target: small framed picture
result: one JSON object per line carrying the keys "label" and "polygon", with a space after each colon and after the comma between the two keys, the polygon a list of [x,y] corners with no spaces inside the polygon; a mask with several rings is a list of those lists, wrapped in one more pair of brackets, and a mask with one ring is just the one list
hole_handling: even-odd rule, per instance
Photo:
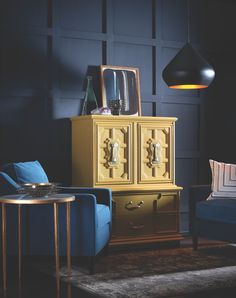
{"label": "small framed picture", "polygon": [[138,68],[127,67],[106,65],[100,65],[101,75],[102,102],[103,107],[110,107],[112,115],[122,115],[141,116],[141,108],[140,87],[140,83],[139,72]]}

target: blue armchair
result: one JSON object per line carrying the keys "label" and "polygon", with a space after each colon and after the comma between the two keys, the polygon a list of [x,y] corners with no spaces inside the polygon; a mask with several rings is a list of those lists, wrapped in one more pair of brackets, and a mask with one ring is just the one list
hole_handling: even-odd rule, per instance
{"label": "blue armchair", "polygon": [[[75,195],[76,199],[71,205],[71,250],[72,256],[85,256],[89,257],[89,266],[90,274],[94,273],[95,256],[103,249],[108,247],[108,243],[111,235],[112,221],[112,194],[110,189],[104,188],[98,188],[62,187],[61,191],[65,193],[71,193]],[[23,211],[23,239],[23,253],[30,255],[49,255],[54,253],[54,244],[51,235],[53,228],[53,212],[48,205],[43,206],[38,205],[34,206],[28,206]],[[20,183],[31,183],[35,182],[39,183],[48,182],[48,178],[44,170],[38,161],[32,161],[20,163],[12,163],[2,166],[0,173],[0,195],[17,193],[17,189],[20,188]],[[16,248],[14,244],[17,240],[17,232],[14,228],[16,225],[17,216],[11,216],[11,213],[16,211],[13,206],[8,206],[7,211],[8,225],[12,236],[8,240],[8,253],[16,253]],[[66,255],[66,231],[59,228],[60,255]],[[65,221],[65,206],[59,207],[59,227]]]}
{"label": "blue armchair", "polygon": [[209,196],[211,192],[211,185],[197,185],[190,187],[189,205],[190,215],[190,231],[192,235],[193,244],[193,248],[196,249],[198,248],[198,236],[202,236],[207,238],[229,242],[236,243],[236,199],[228,198],[219,198],[211,200],[206,200]]}

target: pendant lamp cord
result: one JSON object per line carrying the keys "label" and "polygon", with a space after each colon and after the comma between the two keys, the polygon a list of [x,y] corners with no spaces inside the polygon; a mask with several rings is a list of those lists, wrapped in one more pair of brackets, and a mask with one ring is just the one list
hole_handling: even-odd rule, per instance
{"label": "pendant lamp cord", "polygon": [[187,42],[190,43],[190,0],[187,0]]}

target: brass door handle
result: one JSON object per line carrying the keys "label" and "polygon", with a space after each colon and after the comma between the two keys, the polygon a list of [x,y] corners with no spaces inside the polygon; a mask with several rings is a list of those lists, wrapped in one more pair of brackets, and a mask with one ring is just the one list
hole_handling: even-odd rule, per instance
{"label": "brass door handle", "polygon": [[151,165],[156,165],[160,164],[161,160],[160,152],[161,148],[159,143],[154,143],[152,144],[153,150],[153,154],[151,163],[153,164]]}
{"label": "brass door handle", "polygon": [[162,161],[161,158],[161,144],[159,142],[155,142],[151,139],[149,139],[147,143],[149,144],[149,147],[147,149],[148,153],[148,157],[149,161],[147,165],[151,168],[156,167],[156,166],[159,167]]}
{"label": "brass door handle", "polygon": [[134,206],[133,207],[133,203],[134,202],[130,201],[129,202],[125,204],[125,208],[130,211],[132,211],[138,209],[143,205],[144,205],[144,201],[140,201],[139,203]]}
{"label": "brass door handle", "polygon": [[116,166],[118,163],[118,156],[119,146],[117,142],[113,142],[115,143],[110,143],[110,156],[109,163],[108,161],[109,166]]}

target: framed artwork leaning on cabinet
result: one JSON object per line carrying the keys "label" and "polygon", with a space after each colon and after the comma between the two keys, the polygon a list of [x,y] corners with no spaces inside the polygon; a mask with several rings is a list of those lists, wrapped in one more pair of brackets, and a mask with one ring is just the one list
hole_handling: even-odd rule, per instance
{"label": "framed artwork leaning on cabinet", "polygon": [[106,65],[100,65],[101,77],[102,104],[102,106],[110,108],[113,115],[122,115],[141,116],[141,107],[140,84],[139,70],[138,68],[118,66]]}

